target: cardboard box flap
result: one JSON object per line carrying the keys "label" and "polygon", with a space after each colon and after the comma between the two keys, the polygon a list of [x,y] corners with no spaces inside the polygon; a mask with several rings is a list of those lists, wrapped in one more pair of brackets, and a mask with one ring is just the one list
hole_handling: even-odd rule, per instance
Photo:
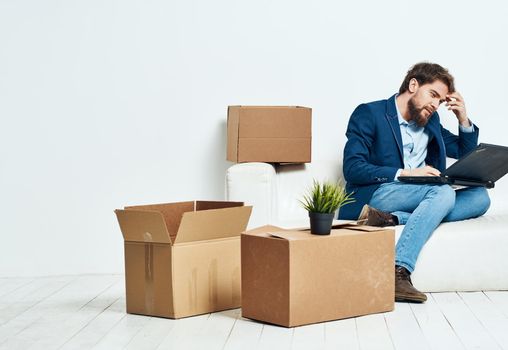
{"label": "cardboard box flap", "polygon": [[204,210],[184,213],[178,231],[174,244],[189,242],[238,236],[245,230],[252,210],[252,206],[243,206],[223,209]]}
{"label": "cardboard box flap", "polygon": [[351,226],[358,226],[356,220],[334,220],[334,221],[332,224],[332,229],[348,228]]}
{"label": "cardboard box flap", "polygon": [[[272,226],[279,230],[283,230],[302,231],[310,229],[310,224],[302,225],[302,220],[283,222],[284,227],[278,227]],[[336,229],[347,228],[352,225],[356,226],[356,220],[342,220],[334,219],[332,223],[332,229]],[[260,230],[266,226],[263,226],[246,232],[246,233],[256,230]]]}
{"label": "cardboard box flap", "polygon": [[383,231],[387,229],[386,227],[378,227],[362,225],[350,224],[352,225],[345,225],[340,228],[348,228],[346,229],[361,231],[368,232]]}
{"label": "cardboard box flap", "polygon": [[142,242],[171,243],[170,237],[165,224],[163,216],[159,211],[133,210],[127,209],[125,210],[115,210],[116,215],[125,241]]}
{"label": "cardboard box flap", "polygon": [[240,207],[244,205],[244,203],[243,202],[223,201],[196,201],[196,211],[215,209],[229,208],[234,207]]}
{"label": "cardboard box flap", "polygon": [[300,231],[292,230],[288,230],[286,231],[282,231],[270,232],[267,234],[271,237],[273,237],[278,238],[290,241],[297,240],[301,240],[318,239],[324,237],[321,235],[314,235],[310,233],[310,230],[304,230]]}
{"label": "cardboard box flap", "polygon": [[310,236],[310,232],[304,231],[279,231],[277,232],[268,232],[268,235],[272,237],[278,238],[290,241],[293,240],[297,240],[313,238]]}
{"label": "cardboard box flap", "polygon": [[[314,235],[310,233],[310,229],[306,228],[300,228],[288,230],[281,229],[276,227],[265,226],[257,229],[255,235],[261,235],[267,237],[272,237],[287,240],[289,241],[294,240],[305,240],[318,238],[323,236],[318,235]],[[385,231],[385,228],[376,227],[368,226],[362,226],[350,223],[340,224],[331,226],[333,230],[331,234],[332,236],[337,235],[351,234],[349,230],[367,232]],[[325,237],[329,237],[328,235]]]}
{"label": "cardboard box flap", "polygon": [[168,231],[172,242],[176,236],[181,219],[184,212],[190,212],[194,211],[196,206],[194,201],[186,201],[184,202],[167,203],[146,205],[130,206],[123,208],[128,210],[147,211],[157,211],[161,213],[164,219],[167,231]]}
{"label": "cardboard box flap", "polygon": [[142,210],[149,211],[159,211],[161,212],[169,210],[174,210],[178,209],[179,210],[190,211],[194,210],[195,202],[193,201],[184,201],[182,202],[163,203],[155,204],[140,205],[130,206],[125,206],[124,209]]}
{"label": "cardboard box flap", "polygon": [[262,235],[267,236],[268,232],[272,232],[287,231],[283,228],[271,225],[265,225],[247,231],[242,234],[251,235]]}

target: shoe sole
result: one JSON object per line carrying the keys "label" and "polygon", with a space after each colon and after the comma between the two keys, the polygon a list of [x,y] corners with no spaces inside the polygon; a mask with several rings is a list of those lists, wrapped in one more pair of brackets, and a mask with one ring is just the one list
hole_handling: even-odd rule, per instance
{"label": "shoe sole", "polygon": [[369,206],[366,203],[362,208],[361,212],[356,222],[357,225],[367,225],[368,217]]}
{"label": "shoe sole", "polygon": [[412,295],[408,295],[398,294],[400,295],[395,295],[395,302],[407,302],[418,303],[422,303],[426,302],[427,298],[425,295],[421,297],[416,296]]}

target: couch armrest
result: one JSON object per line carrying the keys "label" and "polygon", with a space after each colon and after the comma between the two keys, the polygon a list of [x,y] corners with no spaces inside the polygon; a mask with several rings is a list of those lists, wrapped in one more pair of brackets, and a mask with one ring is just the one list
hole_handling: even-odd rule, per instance
{"label": "couch armrest", "polygon": [[273,165],[266,163],[244,163],[236,164],[227,169],[226,176],[226,200],[235,201],[243,201],[247,205],[253,205],[253,210],[249,221],[248,228],[257,227],[271,223],[276,218],[277,207],[274,202],[276,198],[275,191],[276,191],[275,178],[276,171]]}

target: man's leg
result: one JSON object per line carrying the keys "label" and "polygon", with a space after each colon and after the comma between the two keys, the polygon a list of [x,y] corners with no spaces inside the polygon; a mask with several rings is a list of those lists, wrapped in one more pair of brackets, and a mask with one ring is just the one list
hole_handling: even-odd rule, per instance
{"label": "man's leg", "polygon": [[[395,301],[425,302],[427,297],[413,286],[410,276],[413,270],[420,251],[427,240],[446,215],[451,211],[455,203],[455,191],[448,185],[412,185],[397,183],[382,185],[374,194],[370,203],[371,206],[380,210],[389,212],[397,217],[399,224],[406,224],[397,243],[395,265]],[[377,213],[377,216],[386,217],[386,214]]]}
{"label": "man's leg", "polygon": [[374,194],[369,205],[381,211],[389,212],[397,217],[400,224],[405,226],[397,243],[396,248],[396,264],[405,267],[410,273],[413,272],[418,256],[423,246],[436,228],[454,207],[455,203],[455,192],[449,185],[422,185],[404,184],[395,182],[381,186]]}
{"label": "man's leg", "polygon": [[460,221],[481,216],[486,213],[486,212],[490,206],[490,199],[486,189],[483,187],[470,187],[456,191],[456,196],[455,205],[451,212],[442,220],[445,222]]}

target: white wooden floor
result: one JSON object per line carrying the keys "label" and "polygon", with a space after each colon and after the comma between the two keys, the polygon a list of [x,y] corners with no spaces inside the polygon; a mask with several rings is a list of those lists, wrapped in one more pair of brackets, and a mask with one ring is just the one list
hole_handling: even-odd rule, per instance
{"label": "white wooden floor", "polygon": [[175,320],[125,314],[124,281],[121,275],[92,275],[88,276],[70,276],[24,279],[0,279],[0,349],[211,349],[447,349],[508,349],[508,292],[440,293],[431,293],[426,304],[397,303],[394,312],[367,316],[288,329],[259,323],[240,317],[240,309]]}

